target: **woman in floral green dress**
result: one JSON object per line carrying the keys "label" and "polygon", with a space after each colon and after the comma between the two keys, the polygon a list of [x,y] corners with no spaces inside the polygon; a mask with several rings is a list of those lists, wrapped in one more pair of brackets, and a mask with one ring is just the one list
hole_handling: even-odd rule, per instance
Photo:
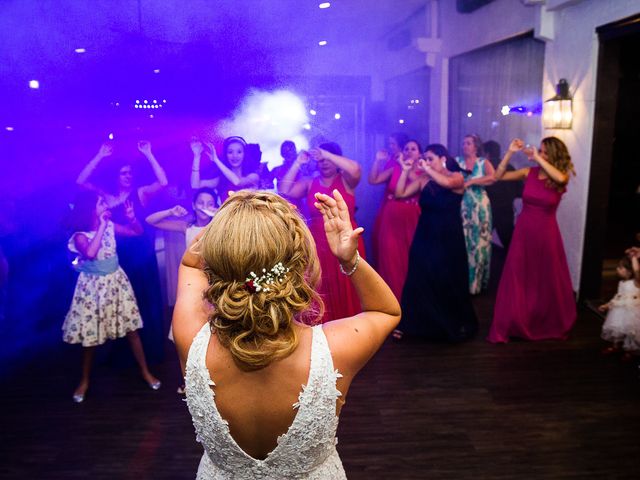
{"label": "woman in floral green dress", "polygon": [[494,183],[494,169],[491,163],[482,156],[482,141],[479,136],[474,134],[465,136],[462,143],[462,156],[455,159],[463,170],[465,181],[465,191],[461,207],[461,211],[469,264],[469,290],[471,294],[477,294],[487,287],[489,279],[491,252],[492,220],[490,202],[485,187]]}

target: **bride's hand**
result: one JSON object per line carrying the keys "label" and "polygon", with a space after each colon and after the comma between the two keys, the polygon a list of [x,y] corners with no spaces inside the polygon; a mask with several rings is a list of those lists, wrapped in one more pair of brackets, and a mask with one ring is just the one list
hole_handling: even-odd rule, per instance
{"label": "bride's hand", "polygon": [[332,190],[333,197],[320,193],[315,194],[316,201],[314,205],[323,216],[325,232],[329,246],[332,252],[341,263],[350,264],[355,261],[358,244],[358,240],[364,229],[360,227],[353,229],[351,223],[348,208],[342,196],[338,190]]}

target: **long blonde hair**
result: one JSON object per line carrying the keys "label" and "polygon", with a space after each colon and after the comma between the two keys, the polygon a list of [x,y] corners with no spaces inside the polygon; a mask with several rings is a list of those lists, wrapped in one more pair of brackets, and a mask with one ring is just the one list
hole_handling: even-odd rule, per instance
{"label": "long blonde hair", "polygon": [[[575,170],[568,150],[565,144],[561,140],[556,137],[547,137],[542,139],[541,144],[544,144],[546,151],[549,163],[562,172],[569,175],[573,174],[575,176]],[[549,187],[555,188],[559,191],[563,191],[566,187],[563,185],[559,185],[548,177],[546,184]]]}
{"label": "long blonde hair", "polygon": [[[204,261],[204,268],[209,284],[204,296],[214,309],[208,321],[223,346],[229,349],[236,364],[244,370],[255,370],[265,367],[275,360],[286,357],[294,351],[298,344],[298,337],[293,325],[294,319],[309,324],[317,323],[322,315],[324,307],[316,288],[320,278],[320,268],[313,237],[300,215],[284,199],[270,192],[241,190],[227,199],[206,229],[197,247]],[[260,275],[263,269],[269,270],[278,263],[289,269],[282,280],[269,286],[269,290],[255,291],[245,285],[251,271]]]}

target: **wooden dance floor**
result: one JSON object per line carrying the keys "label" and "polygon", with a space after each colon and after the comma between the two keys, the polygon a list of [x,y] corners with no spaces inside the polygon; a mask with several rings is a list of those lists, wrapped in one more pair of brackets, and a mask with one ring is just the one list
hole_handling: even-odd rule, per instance
{"label": "wooden dance floor", "polygon": [[[481,321],[481,334],[475,341],[458,346],[436,345],[412,341],[388,342],[354,383],[341,417],[338,448],[349,479],[613,479],[640,478],[640,383],[636,364],[621,364],[618,358],[602,357],[599,352],[603,345],[599,338],[601,320],[590,311],[582,310],[571,340],[564,342],[514,343],[498,346],[485,343],[493,300],[487,296],[474,299]],[[152,391],[140,380],[134,367],[113,366],[106,346],[97,363],[92,386],[84,404],[73,404],[70,397],[79,373],[79,350],[60,345],[55,351],[43,352],[21,365],[16,374],[1,381],[0,478],[31,479],[193,479],[202,450],[196,442],[186,405],[175,392],[179,379],[174,353],[167,344],[167,360],[153,370],[165,383],[160,391]]]}

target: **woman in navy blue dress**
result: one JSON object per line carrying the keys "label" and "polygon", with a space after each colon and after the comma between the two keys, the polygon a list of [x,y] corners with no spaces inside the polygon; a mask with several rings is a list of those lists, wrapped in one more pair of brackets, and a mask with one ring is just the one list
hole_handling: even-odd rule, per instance
{"label": "woman in navy blue dress", "polygon": [[478,322],[469,296],[467,255],[460,211],[464,190],[464,179],[456,162],[450,157],[446,148],[438,143],[426,147],[424,157],[418,165],[426,174],[411,183],[406,182],[412,166],[410,161],[402,161],[403,172],[396,187],[396,196],[402,198],[420,192],[421,214],[410,251],[408,272],[402,296],[402,320],[394,336],[399,339],[403,333],[420,337],[432,341],[457,343],[473,338],[477,332]]}

